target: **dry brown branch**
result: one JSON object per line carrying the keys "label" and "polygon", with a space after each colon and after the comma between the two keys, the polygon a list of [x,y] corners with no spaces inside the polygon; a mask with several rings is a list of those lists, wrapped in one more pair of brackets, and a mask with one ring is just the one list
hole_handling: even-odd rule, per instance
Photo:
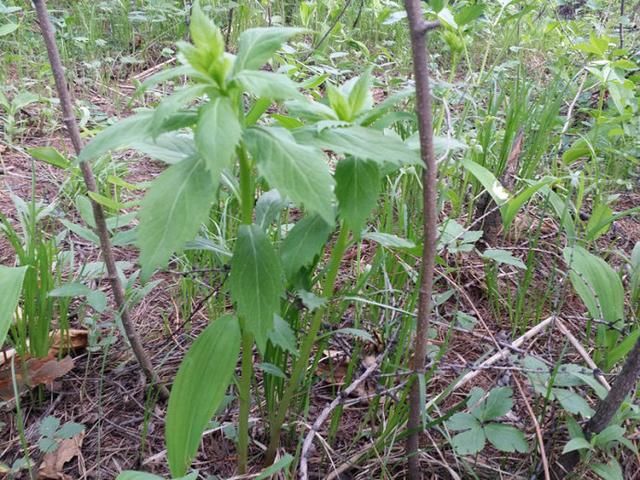
{"label": "dry brown branch", "polygon": [[525,391],[516,376],[514,374],[513,379],[525,404],[528,413],[534,425],[535,430],[540,452],[541,460],[544,472],[545,480],[549,480],[551,479],[549,467],[544,445],[544,439],[536,416],[529,402]]}
{"label": "dry brown branch", "polygon": [[308,458],[314,438],[318,435],[322,426],[333,410],[339,406],[344,404],[350,395],[374,372],[378,369],[383,356],[381,354],[364,372],[345,389],[339,392],[336,398],[328,405],[322,411],[311,427],[304,440],[301,453],[299,477],[302,480],[308,480]]}
{"label": "dry brown branch", "polygon": [[[555,316],[550,316],[529,330],[512,342],[510,346],[502,349],[481,363],[478,368],[466,374],[451,388],[447,390],[446,394],[449,394],[467,384],[481,373],[484,367],[490,366],[507,357],[512,351],[512,347],[518,347],[528,340],[536,336],[547,327],[553,323],[556,318]],[[427,410],[440,401],[444,397],[445,393],[443,392],[427,402],[425,408]]]}
{"label": "dry brown branch", "polygon": [[414,373],[409,398],[409,416],[407,424],[408,433],[406,445],[406,454],[408,462],[408,478],[418,480],[421,476],[417,453],[422,420],[421,410],[422,402],[418,379],[425,374],[426,369],[425,364],[431,306],[437,238],[437,166],[434,149],[432,115],[432,104],[428,66],[429,58],[426,46],[426,33],[438,26],[439,22],[426,22],[423,18],[422,6],[420,0],[404,0],[409,25],[413,65],[416,89],[416,109],[421,155],[424,165],[422,173],[423,189],[423,249],[421,263],[421,278],[418,302],[418,313],[413,352],[410,368]]}
{"label": "dry brown branch", "polygon": [[[169,395],[169,391],[160,381],[143,346],[140,338],[130,317],[123,287],[119,277],[102,206],[91,198],[92,210],[103,258],[116,305],[128,340],[136,358],[150,382],[158,387],[160,396],[167,399]],[[79,154],[83,146],[77,121],[74,113],[70,95],[64,75],[64,70],[55,40],[55,35],[44,0],[33,0],[40,28],[44,41],[55,81],[63,116],[63,120],[76,154]],[[84,160],[79,165],[88,191],[97,193],[97,188],[91,165]]]}

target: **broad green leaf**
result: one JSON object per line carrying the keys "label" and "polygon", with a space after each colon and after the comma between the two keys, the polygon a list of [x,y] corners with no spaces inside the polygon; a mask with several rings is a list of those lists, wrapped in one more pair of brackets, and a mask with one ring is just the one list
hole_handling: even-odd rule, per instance
{"label": "broad green leaf", "polygon": [[333,229],[331,225],[327,224],[320,216],[314,215],[307,215],[294,226],[283,241],[280,248],[281,254],[282,266],[285,274],[288,279],[292,279],[297,272],[303,267],[309,266],[325,245]]}
{"label": "broad green leaf", "polygon": [[484,448],[486,442],[486,438],[482,427],[474,428],[458,434],[453,437],[451,443],[455,451],[460,455],[473,455],[479,452]]}
{"label": "broad green leaf", "polygon": [[314,311],[323,306],[327,304],[327,298],[318,296],[311,292],[304,290],[297,290],[296,293],[297,297],[301,300],[304,306],[310,311]]}
{"label": "broad green leaf", "polygon": [[144,472],[133,471],[129,470],[130,471],[124,471],[119,474],[116,478],[116,480],[164,480],[163,477],[148,473]]}
{"label": "broad green leaf", "polygon": [[11,21],[0,26],[0,37],[8,35],[12,33],[18,29],[18,24],[12,23]]}
{"label": "broad green leaf", "polygon": [[94,290],[87,294],[86,298],[88,303],[96,312],[101,313],[105,311],[107,304],[107,297],[102,291]]}
{"label": "broad green leaf", "polygon": [[339,119],[346,122],[349,122],[353,120],[353,112],[347,98],[339,89],[332,85],[327,85],[327,96],[330,106],[336,114]]}
{"label": "broad green leaf", "polygon": [[142,201],[139,217],[140,223],[138,230],[138,244],[141,250],[140,260],[142,267],[142,278],[148,278],[155,268],[166,265],[172,253],[181,248],[188,241],[194,238],[200,226],[206,219],[216,193],[215,186],[203,163],[199,158],[193,157],[171,166],[153,181],[149,190]]}
{"label": "broad green leaf", "polygon": [[312,122],[327,120],[337,120],[337,117],[334,111],[328,106],[322,103],[309,100],[294,100],[284,103],[290,115],[302,118]]}
{"label": "broad green leaf", "polygon": [[60,222],[69,230],[80,237],[96,245],[100,245],[99,237],[91,230],[83,226],[76,224],[65,219],[61,219]]}
{"label": "broad green leaf", "polygon": [[153,138],[158,137],[162,132],[169,121],[184,105],[201,96],[205,93],[210,86],[202,84],[196,84],[179,89],[160,103],[153,112],[150,128],[150,133]]}
{"label": "broad green leaf", "polygon": [[117,212],[125,208],[127,204],[120,203],[113,199],[109,197],[99,194],[100,193],[89,191],[88,195],[92,200],[101,205],[112,211]]}
{"label": "broad green leaf", "polygon": [[409,240],[399,237],[395,235],[381,232],[368,232],[363,235],[364,239],[376,242],[384,247],[388,248],[411,249],[416,247],[415,243]]}
{"label": "broad green leaf", "polygon": [[509,192],[507,191],[490,171],[481,165],[469,159],[464,159],[462,162],[463,167],[469,171],[480,183],[487,191],[491,196],[496,204],[500,206],[504,205],[510,198]]}
{"label": "broad green leaf", "polygon": [[376,205],[380,188],[380,174],[378,166],[374,162],[357,159],[352,156],[338,162],[334,176],[336,181],[336,195],[339,207],[339,214],[346,222],[358,239],[367,219]]}
{"label": "broad green leaf", "polygon": [[601,399],[605,398],[608,392],[606,388],[596,378],[591,370],[584,371],[586,370],[580,367],[572,369],[570,373],[574,376],[579,379],[584,383],[590,386],[595,392],[597,396]]}
{"label": "broad green leaf", "polygon": [[57,448],[58,444],[54,438],[50,437],[43,437],[38,440],[38,448],[41,452],[46,453],[50,453],[54,452]]}
{"label": "broad green leaf", "polygon": [[258,69],[268,61],[276,51],[280,49],[283,43],[293,36],[303,32],[303,29],[286,27],[274,27],[270,28],[257,28],[246,30],[240,35],[238,42],[238,51],[234,66],[234,72],[237,73],[243,70],[254,70]]}
{"label": "broad green leaf", "polygon": [[244,321],[248,331],[253,334],[260,350],[264,351],[269,334],[273,328],[275,314],[279,312],[280,298],[284,291],[282,268],[280,260],[268,238],[258,225],[242,225],[239,229],[238,237],[231,262],[230,287],[231,295],[237,306],[237,311]]}
{"label": "broad green leaf", "polygon": [[257,367],[265,373],[280,378],[285,379],[287,378],[284,372],[277,366],[271,363],[266,363],[264,362],[257,365]]}
{"label": "broad green leaf", "polygon": [[277,189],[271,189],[260,196],[256,203],[255,211],[256,223],[264,230],[266,230],[268,226],[276,220],[281,212],[286,207],[286,202],[281,196]]}
{"label": "broad green leaf", "polygon": [[472,414],[482,421],[491,420],[502,416],[509,412],[513,406],[512,393],[512,389],[509,387],[499,387],[491,390],[486,400],[477,408],[472,411]]}
{"label": "broad green leaf", "polygon": [[437,15],[439,20],[454,29],[458,28],[453,14],[449,8],[444,8],[439,11]]}
{"label": "broad green leaf", "polygon": [[589,450],[593,449],[592,444],[585,439],[581,437],[577,437],[572,439],[567,443],[563,449],[562,453],[565,454],[577,450],[581,450],[585,449]]}
{"label": "broad green leaf", "polygon": [[619,276],[605,261],[579,246],[574,247],[566,247],[563,252],[564,260],[571,269],[570,277],[574,288],[585,304],[592,317],[616,324],[624,319],[624,290]]}
{"label": "broad green leaf", "polygon": [[368,67],[362,75],[353,78],[342,87],[343,91],[348,95],[348,99],[351,111],[355,117],[357,116],[373,107],[373,97],[371,91],[371,73],[372,69]]}
{"label": "broad green leaf", "polygon": [[253,157],[256,161],[259,170],[269,183],[272,188],[277,188],[281,193],[297,203],[302,204],[309,210],[318,214],[328,223],[333,225],[335,218],[334,209],[332,204],[334,196],[333,190],[334,184],[325,156],[320,150],[304,145],[298,144],[289,132],[280,128],[253,127],[245,131],[245,141]]}
{"label": "broad green leaf", "polygon": [[196,154],[196,146],[192,135],[176,132],[167,132],[153,139],[151,137],[133,142],[130,147],[154,159],[170,164],[174,164]]}
{"label": "broad green leaf", "polygon": [[226,97],[218,97],[213,99],[201,108],[199,121],[195,131],[195,140],[199,155],[204,160],[206,168],[211,173],[213,182],[217,183],[221,172],[230,165],[235,155],[235,150],[242,135],[242,128],[237,118],[230,100]]}
{"label": "broad green leaf", "polygon": [[68,297],[85,296],[92,291],[89,287],[79,282],[70,282],[52,290],[48,294],[49,297]]}
{"label": "broad green leaf", "polygon": [[0,301],[0,346],[2,346],[6,337],[8,331],[13,321],[13,316],[18,304],[22,287],[24,276],[28,267],[7,267],[0,264],[0,292],[2,292],[2,301]]}
{"label": "broad green leaf", "polygon": [[573,414],[578,414],[585,418],[590,418],[594,412],[585,399],[576,393],[564,388],[553,388],[552,391],[553,395],[563,408],[567,411]]}
{"label": "broad green leaf", "polygon": [[515,257],[509,252],[504,250],[498,249],[486,249],[482,254],[483,257],[488,259],[493,260],[500,264],[505,264],[514,266],[518,268],[526,270],[526,264],[519,259]]}
{"label": "broad green leaf", "polygon": [[296,356],[298,355],[298,350],[296,344],[296,338],[295,334],[288,323],[278,315],[275,315],[274,320],[274,328],[269,334],[269,341],[274,345]]}
{"label": "broad green leaf", "polygon": [[67,169],[72,165],[70,161],[57,150],[52,147],[47,146],[43,147],[36,147],[28,149],[28,153],[36,159],[44,162],[61,169]]}
{"label": "broad green leaf", "polygon": [[93,215],[93,211],[91,202],[87,196],[83,195],[78,195],[75,200],[75,204],[78,211],[82,219],[90,228],[95,229],[96,227],[95,220]]}
{"label": "broad green leaf", "polygon": [[153,112],[145,111],[122,120],[100,132],[92,141],[83,148],[78,158],[79,162],[95,160],[110,151],[127,147],[143,138],[151,136],[151,123],[153,116]]}
{"label": "broad green leaf", "polygon": [[359,126],[351,127],[326,128],[319,131],[315,128],[304,128],[296,130],[292,133],[300,143],[314,145],[320,148],[331,150],[337,153],[350,155],[359,158],[372,160],[381,165],[390,163],[397,166],[406,165],[423,165],[418,151],[410,148],[397,137],[386,135],[379,131]]}
{"label": "broad green leaf", "polygon": [[85,430],[85,426],[81,424],[74,422],[66,422],[56,433],[57,438],[65,439],[69,439],[80,433]]}
{"label": "broad green leaf", "polygon": [[276,100],[289,100],[301,97],[297,84],[286,75],[258,70],[245,70],[237,74],[235,78],[244,88],[248,92],[258,97]]}
{"label": "broad green leaf", "polygon": [[490,443],[499,450],[505,452],[512,452],[516,451],[522,453],[526,453],[529,448],[527,442],[523,433],[513,426],[496,423],[489,423],[484,426],[484,431],[487,438]]}
{"label": "broad green leaf", "polygon": [[601,203],[596,206],[593,210],[586,227],[585,238],[586,241],[593,241],[597,239],[601,236],[606,233],[613,218],[613,211],[608,205]]}
{"label": "broad green leaf", "polygon": [[462,8],[457,11],[454,17],[456,24],[460,27],[465,25],[480,17],[484,11],[486,5],[482,4],[469,4]]}
{"label": "broad green leaf", "polygon": [[604,480],[624,480],[624,474],[620,465],[615,458],[611,458],[607,464],[595,464],[590,466],[591,470],[594,472]]}
{"label": "broad green leaf", "polygon": [[626,431],[622,426],[616,425],[610,425],[599,433],[593,437],[593,442],[596,447],[599,446],[604,447],[612,442],[616,442],[621,440],[624,436]]}
{"label": "broad green leaf", "polygon": [[458,431],[476,428],[480,428],[481,426],[477,419],[471,414],[462,412],[458,412],[452,416],[446,423],[447,427],[452,430]]}
{"label": "broad green leaf", "polygon": [[291,454],[286,454],[272,465],[262,471],[254,480],[265,480],[273,477],[277,473],[285,469],[290,465],[294,458]]}
{"label": "broad green leaf", "polygon": [[223,401],[225,393],[234,373],[240,348],[240,330],[238,320],[232,316],[224,316],[217,319],[200,334],[184,357],[171,390],[166,417],[165,435],[167,450],[167,456],[172,476],[184,476],[197,451],[201,441],[201,436],[213,415]]}
{"label": "broad green leaf", "polygon": [[448,1],[446,0],[429,0],[428,3],[436,14],[437,13],[439,12],[447,5]]}
{"label": "broad green leaf", "polygon": [[60,426],[60,419],[51,415],[49,415],[43,419],[40,424],[38,430],[41,436],[53,437],[56,432]]}
{"label": "broad green leaf", "polygon": [[633,330],[630,334],[625,336],[623,340],[614,348],[610,350],[607,355],[607,362],[610,366],[614,366],[618,362],[624,358],[631,350],[640,337],[640,328]]}
{"label": "broad green leaf", "polygon": [[224,52],[224,39],[220,30],[205,14],[200,7],[200,1],[193,2],[191,10],[191,18],[189,26],[191,37],[195,46],[201,49],[207,50],[213,58],[221,56]]}

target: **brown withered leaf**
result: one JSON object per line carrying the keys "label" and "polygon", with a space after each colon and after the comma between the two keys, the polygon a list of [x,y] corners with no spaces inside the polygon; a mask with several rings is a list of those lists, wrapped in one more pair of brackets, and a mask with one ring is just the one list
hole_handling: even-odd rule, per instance
{"label": "brown withered leaf", "polygon": [[66,356],[62,360],[58,360],[55,358],[48,357],[44,359],[31,359],[27,361],[28,367],[27,371],[29,375],[28,385],[32,387],[39,385],[49,385],[56,379],[61,377],[73,369],[74,364],[73,360],[70,356]]}
{"label": "brown withered leaf", "polygon": [[316,373],[324,380],[331,384],[342,385],[347,374],[348,365],[351,360],[348,354],[338,350],[327,349],[323,351],[323,355],[318,364]]}
{"label": "brown withered leaf", "polygon": [[[15,378],[18,391],[22,392],[29,388],[39,385],[48,385],[52,384],[54,380],[61,377],[70,371],[74,365],[73,359],[68,356],[60,360],[51,355],[47,357],[39,359],[31,358],[26,361],[24,365],[17,358],[15,364]],[[14,392],[11,365],[12,364],[8,363],[0,367],[0,399],[8,401],[14,398]]]}
{"label": "brown withered leaf", "polygon": [[[77,351],[85,349],[88,345],[88,331],[85,329],[69,329],[68,331],[54,330],[51,335],[51,346],[48,353],[49,358],[57,356],[60,352],[65,353],[72,351]],[[6,363],[18,353],[13,348],[0,352],[0,367]]]}
{"label": "brown withered leaf", "polygon": [[45,454],[38,471],[38,480],[71,480],[70,476],[63,473],[64,465],[76,457],[80,455],[84,435],[84,431],[71,438],[60,441],[58,447],[55,451]]}

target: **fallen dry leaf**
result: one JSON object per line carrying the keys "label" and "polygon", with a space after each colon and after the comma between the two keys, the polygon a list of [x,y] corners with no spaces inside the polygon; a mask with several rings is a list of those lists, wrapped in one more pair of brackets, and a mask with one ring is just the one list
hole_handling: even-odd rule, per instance
{"label": "fallen dry leaf", "polygon": [[[53,381],[69,372],[73,368],[74,364],[73,359],[68,356],[60,360],[52,356],[49,356],[41,359],[29,358],[23,366],[17,358],[15,368],[15,379],[18,391],[22,392],[28,388],[40,385],[51,385]],[[4,401],[8,401],[14,398],[14,393],[12,373],[10,363],[3,365],[0,369],[0,398]]]}
{"label": "fallen dry leaf", "polygon": [[75,457],[79,456],[81,452],[81,448],[84,436],[84,431],[71,438],[60,441],[57,449],[53,452],[47,453],[44,457],[38,471],[38,480],[70,480],[71,477],[63,473],[64,465]]}
{"label": "fallen dry leaf", "polygon": [[[59,330],[54,330],[51,335],[51,346],[47,357],[56,357],[60,352],[64,353],[81,350],[88,346],[88,331],[85,329],[70,329],[67,331],[63,332]],[[6,363],[18,353],[13,348],[0,352],[0,367]],[[27,339],[27,341],[27,347],[29,344]]]}

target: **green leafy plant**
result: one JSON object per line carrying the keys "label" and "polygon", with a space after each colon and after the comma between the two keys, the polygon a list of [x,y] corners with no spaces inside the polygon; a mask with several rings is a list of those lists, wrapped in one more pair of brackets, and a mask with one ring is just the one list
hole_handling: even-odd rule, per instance
{"label": "green leafy plant", "polygon": [[596,330],[597,334],[596,340],[599,347],[596,358],[602,364],[605,369],[609,370],[629,352],[640,335],[640,330],[635,329],[621,341],[621,333],[627,326],[625,319],[624,288],[618,274],[602,259],[592,254],[582,247],[565,247],[564,254],[565,261],[570,267],[570,278],[574,288],[586,306],[591,318],[597,322]]}
{"label": "green leafy plant", "polygon": [[58,418],[51,416],[46,416],[39,425],[39,430],[40,438],[38,442],[38,447],[42,453],[50,453],[56,451],[59,446],[60,441],[72,438],[82,432],[85,427],[81,424],[73,422],[67,422],[62,425]]}
{"label": "green leafy plant", "polygon": [[[229,288],[237,315],[215,319],[210,327],[225,345],[225,368],[214,367],[223,376],[204,391],[197,373],[212,360],[205,339],[197,341],[189,351],[172,390],[172,400],[198,392],[198,402],[170,400],[166,433],[169,462],[173,475],[184,475],[198,447],[200,435],[222,398],[232,377],[241,338],[242,364],[238,387],[240,414],[238,433],[239,469],[246,470],[251,380],[254,368],[252,350],[254,342],[265,359],[269,360],[276,316],[281,312],[286,287],[313,289],[319,280],[312,275],[320,252],[336,225],[336,200],[338,205],[339,235],[324,271],[320,269],[322,281],[321,296],[331,298],[342,255],[349,243],[349,232],[358,238],[379,194],[381,175],[405,165],[420,164],[418,155],[397,137],[368,127],[376,111],[372,103],[370,71],[338,87],[328,87],[326,103],[308,100],[299,92],[300,86],[283,74],[258,70],[288,38],[302,31],[290,28],[266,28],[243,31],[236,56],[225,52],[221,33],[195,3],[191,25],[193,44],[181,43],[179,59],[184,64],[147,81],[146,87],[175,75],[188,74],[194,82],[162,101],[153,112],[144,111],[102,132],[80,153],[80,160],[92,160],[115,148],[165,146],[158,158],[171,150],[177,160],[151,184],[141,204],[137,234],[143,280],[148,278],[157,267],[165,267],[172,254],[194,239],[209,215],[221,184],[235,170],[240,174],[229,183],[236,184],[240,222],[230,264]],[[326,307],[315,308],[291,371],[270,419],[271,437],[266,463],[271,463],[280,439],[280,430],[307,365]],[[254,223],[256,195],[266,185],[305,210],[305,217],[294,226],[279,250],[271,239],[269,229]],[[288,114],[277,114],[271,122],[265,114],[273,101],[283,101]],[[331,150],[345,158],[340,160],[334,177],[322,149]],[[280,365],[286,369],[286,357],[280,357]]]}
{"label": "green leafy plant", "polygon": [[[20,134],[23,130],[23,127],[19,115],[23,109],[39,100],[39,96],[27,91],[21,91],[10,98],[0,89],[0,109],[2,113],[0,120],[2,122],[4,134],[8,143],[12,143],[15,136]],[[0,29],[7,26],[3,25]],[[0,31],[0,37],[3,35]]]}
{"label": "green leafy plant", "polygon": [[470,413],[462,412],[456,413],[445,423],[450,430],[461,431],[452,438],[451,443],[457,453],[461,455],[471,455],[476,454],[484,448],[487,441],[500,451],[511,452],[517,451],[523,453],[527,452],[529,447],[523,433],[515,427],[494,421],[510,412],[513,405],[512,390],[508,387],[493,388],[486,396],[483,389],[476,387],[469,394],[467,405],[470,409]]}
{"label": "green leafy plant", "polygon": [[27,266],[17,267],[8,267],[0,265],[0,288],[4,293],[4,298],[0,305],[0,345],[4,344],[5,339],[14,319],[14,315],[19,301]]}
{"label": "green leafy plant", "polygon": [[48,355],[50,327],[56,316],[59,321],[59,328],[64,329],[68,327],[67,315],[69,300],[49,297],[48,293],[60,283],[65,264],[64,256],[57,246],[60,239],[52,238],[42,227],[55,208],[55,204],[45,205],[33,199],[28,203],[16,196],[12,196],[18,216],[20,227],[16,229],[4,215],[0,213],[0,232],[4,234],[15,252],[18,265],[25,268],[21,294],[21,308],[15,311],[15,321],[11,326],[11,340],[21,355],[28,353],[36,357],[43,357]]}

